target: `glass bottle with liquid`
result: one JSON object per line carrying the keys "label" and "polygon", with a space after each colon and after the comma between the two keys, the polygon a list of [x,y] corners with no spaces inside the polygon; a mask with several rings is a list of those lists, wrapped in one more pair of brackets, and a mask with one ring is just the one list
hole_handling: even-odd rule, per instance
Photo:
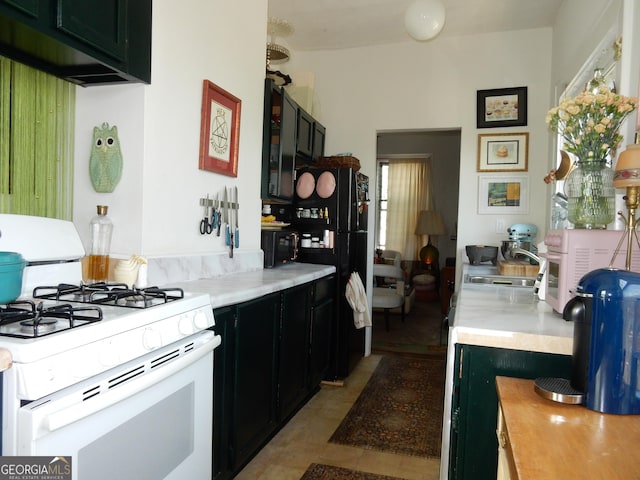
{"label": "glass bottle with liquid", "polygon": [[90,253],[88,259],[88,279],[89,283],[104,282],[108,281],[110,247],[113,228],[113,224],[110,218],[107,216],[108,206],[97,205],[97,215],[90,221],[91,245]]}

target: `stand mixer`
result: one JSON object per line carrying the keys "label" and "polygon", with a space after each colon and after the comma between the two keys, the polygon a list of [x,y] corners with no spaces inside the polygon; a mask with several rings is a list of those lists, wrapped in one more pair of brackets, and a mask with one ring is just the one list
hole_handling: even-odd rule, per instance
{"label": "stand mixer", "polygon": [[537,233],[537,227],[532,224],[515,224],[510,226],[507,230],[510,239],[502,241],[501,250],[502,255],[505,260],[520,259],[525,259],[530,262],[535,261],[532,257],[514,251],[514,249],[518,249],[529,252],[537,257],[537,249],[535,241],[535,237]]}

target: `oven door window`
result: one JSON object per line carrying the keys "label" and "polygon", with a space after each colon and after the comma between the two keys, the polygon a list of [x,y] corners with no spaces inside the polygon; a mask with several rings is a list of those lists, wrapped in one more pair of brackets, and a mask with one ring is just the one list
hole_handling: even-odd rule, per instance
{"label": "oven door window", "polygon": [[[121,392],[110,391],[87,400],[101,403],[100,407],[89,415],[69,422],[62,420],[65,411],[73,411],[73,397],[84,392],[69,392],[73,387],[54,394],[46,403],[34,402],[21,408],[19,420],[19,455],[47,455],[72,457],[73,479],[111,480],[115,478],[134,478],[138,480],[179,479],[211,479],[212,425],[212,407],[213,403],[212,380],[213,354],[211,350],[207,355],[147,388],[127,397]],[[136,379],[118,388],[135,387]]]}

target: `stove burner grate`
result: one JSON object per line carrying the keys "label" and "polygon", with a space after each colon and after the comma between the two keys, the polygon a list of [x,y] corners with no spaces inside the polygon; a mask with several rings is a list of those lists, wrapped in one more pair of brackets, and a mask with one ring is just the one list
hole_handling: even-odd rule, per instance
{"label": "stove burner grate", "polygon": [[42,302],[36,303],[29,300],[10,303],[5,306],[0,306],[0,326],[4,326],[19,323],[20,327],[19,332],[3,332],[2,335],[22,338],[39,337],[64,330],[81,326],[102,320],[102,310],[98,307],[80,307],[67,304],[62,304],[45,307]]}
{"label": "stove burner grate", "polygon": [[99,282],[101,283],[75,285],[67,284],[60,284],[56,286],[48,286],[36,287],[33,292],[34,298],[95,304],[119,306],[134,308],[146,308],[184,298],[184,291],[179,288],[160,288],[156,287],[138,288],[130,288],[125,284]]}

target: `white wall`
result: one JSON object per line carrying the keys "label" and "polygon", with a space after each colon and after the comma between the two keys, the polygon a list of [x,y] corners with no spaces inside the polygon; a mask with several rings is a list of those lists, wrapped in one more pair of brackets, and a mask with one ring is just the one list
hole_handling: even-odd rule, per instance
{"label": "white wall", "polygon": [[[146,255],[208,253],[225,249],[223,237],[198,234],[198,224],[203,212],[198,202],[200,197],[221,192],[224,186],[239,185],[241,249],[259,249],[260,181],[267,0],[245,0],[239,3],[220,0],[186,0],[182,2],[153,2],[152,84],[81,88],[77,92],[74,221],[86,244],[88,237],[88,225],[97,204],[106,204],[115,225],[112,252],[124,255],[135,253]],[[238,177],[234,178],[199,170],[198,165],[202,84],[204,79],[210,80],[242,100]],[[117,125],[124,158],[124,167],[122,181],[111,194],[97,193],[92,189],[88,174],[88,161],[93,127],[105,122]]]}
{"label": "white wall", "polygon": [[[549,106],[551,55],[551,28],[471,36],[439,37],[428,43],[409,42],[382,46],[318,52],[295,52],[291,61],[282,68],[295,77],[295,71],[314,72],[317,98],[320,106],[316,115],[327,128],[326,149],[328,153],[350,151],[361,160],[363,173],[375,178],[376,136],[377,131],[439,129],[461,129],[458,234],[458,264],[466,260],[464,249],[465,244],[497,245],[506,237],[505,232],[495,233],[496,221],[501,218],[506,225],[522,222],[534,223],[543,229],[546,221],[546,210],[537,206],[547,194],[543,178],[548,170],[547,152],[549,137],[544,119]],[[478,174],[476,170],[478,133],[526,131],[530,133],[529,165],[530,199],[531,207],[528,215],[478,215],[477,210]],[[476,90],[482,89],[513,87],[528,86],[528,126],[505,129],[476,129]]]}

